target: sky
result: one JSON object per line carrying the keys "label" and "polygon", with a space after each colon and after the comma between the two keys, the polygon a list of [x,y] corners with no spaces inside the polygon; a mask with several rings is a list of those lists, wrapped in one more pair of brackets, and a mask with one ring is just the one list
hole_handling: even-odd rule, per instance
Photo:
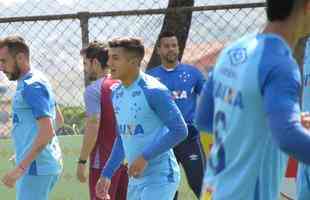
{"label": "sky", "polygon": [[[0,0],[0,3],[6,6],[9,6],[16,3],[21,3],[27,1],[25,0]],[[76,1],[79,1],[77,0],[56,0],[62,4],[69,4],[69,5]],[[41,1],[39,0],[32,0],[35,1]]]}

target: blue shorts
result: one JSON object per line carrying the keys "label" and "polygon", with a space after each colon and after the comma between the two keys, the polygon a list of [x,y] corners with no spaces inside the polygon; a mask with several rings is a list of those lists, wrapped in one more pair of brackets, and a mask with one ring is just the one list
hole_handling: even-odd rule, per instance
{"label": "blue shorts", "polygon": [[129,184],[127,192],[127,200],[159,200],[157,199],[164,200],[173,200],[174,196],[179,185],[179,182],[168,182],[166,183],[155,183],[151,184],[135,185],[131,185]]}
{"label": "blue shorts", "polygon": [[298,166],[297,183],[297,200],[309,200],[310,198],[310,166],[307,166],[301,163],[299,163]]}
{"label": "blue shorts", "polygon": [[50,193],[58,180],[60,175],[24,175],[21,179],[17,181],[16,186],[16,200],[48,200],[49,193]]}

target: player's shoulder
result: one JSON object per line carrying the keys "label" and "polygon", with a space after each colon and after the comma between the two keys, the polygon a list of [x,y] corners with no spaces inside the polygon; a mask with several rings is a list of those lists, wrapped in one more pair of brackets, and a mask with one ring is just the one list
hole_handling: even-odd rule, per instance
{"label": "player's shoulder", "polygon": [[102,82],[102,88],[107,88],[111,90],[115,89],[117,87],[121,84],[120,80],[114,79],[113,80],[111,76],[107,76],[107,78],[106,76]]}
{"label": "player's shoulder", "polygon": [[86,86],[84,93],[87,94],[93,93],[97,91],[98,91],[99,87],[100,89],[100,83],[99,85],[97,81],[94,81],[90,83],[90,84]]}
{"label": "player's shoulder", "polygon": [[25,75],[26,76],[22,78],[22,83],[23,81],[24,88],[29,89],[34,88],[38,89],[41,88],[45,89],[49,89],[50,86],[49,85],[47,78],[41,72],[36,70],[32,70],[32,71]]}
{"label": "player's shoulder", "polygon": [[294,57],[291,49],[286,42],[286,41],[279,36],[272,34],[262,34],[257,37],[260,37],[262,41],[263,45],[262,56],[260,62],[262,67],[263,66],[270,66],[267,68],[272,69],[278,66],[282,68],[288,67],[288,71],[294,70],[298,68],[297,63]]}
{"label": "player's shoulder", "polygon": [[272,56],[277,57],[280,59],[284,57],[288,57],[288,59],[291,55],[291,51],[292,52],[290,48],[284,39],[274,34],[260,34],[256,37],[261,40],[263,41],[264,49],[264,53],[269,56]]}
{"label": "player's shoulder", "polygon": [[152,76],[144,73],[141,73],[141,78],[138,84],[143,90],[152,92],[157,91],[166,91],[168,90],[166,86],[159,81],[159,80]]}
{"label": "player's shoulder", "polygon": [[151,76],[146,74],[142,74],[141,76],[142,76],[138,84],[140,88],[141,88],[146,99],[149,104],[153,105],[154,103],[157,104],[163,100],[166,101],[172,100],[172,98],[170,92],[167,87],[155,78]]}
{"label": "player's shoulder", "polygon": [[152,67],[151,69],[146,70],[146,73],[152,75],[152,74],[156,74],[160,72],[161,70],[161,65],[157,65],[159,66]]}
{"label": "player's shoulder", "polygon": [[186,63],[180,63],[179,65],[178,63],[178,67],[182,70],[179,71],[183,72],[187,72],[195,74],[199,73],[197,74],[202,74],[202,73],[195,65]]}
{"label": "player's shoulder", "polygon": [[120,91],[123,89],[121,82],[117,81],[119,82],[115,82],[115,83],[110,85],[109,87],[112,92],[112,94]]}

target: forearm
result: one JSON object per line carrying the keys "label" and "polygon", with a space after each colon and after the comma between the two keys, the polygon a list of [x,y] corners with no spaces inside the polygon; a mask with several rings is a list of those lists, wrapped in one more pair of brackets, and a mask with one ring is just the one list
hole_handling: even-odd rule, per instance
{"label": "forearm", "polygon": [[30,150],[25,157],[20,163],[19,166],[24,169],[28,167],[31,163],[46,146],[52,139],[53,138],[55,134],[53,129],[51,119],[49,118],[42,118],[38,120],[39,127],[38,134]]}
{"label": "forearm", "polygon": [[212,74],[210,73],[208,80],[204,86],[200,97],[197,106],[195,116],[195,126],[196,126],[198,130],[206,132],[212,133],[213,125],[214,104],[213,93],[213,86],[214,82],[213,81]]}
{"label": "forearm", "polygon": [[301,124],[300,120],[300,116],[296,113],[275,113],[269,116],[269,121],[273,136],[278,144],[281,150],[286,153],[290,155],[296,159],[307,164],[310,164],[310,158],[307,153],[310,152],[310,132],[305,129]]}
{"label": "forearm", "polygon": [[56,105],[56,130],[62,127],[63,127],[64,123],[64,118],[59,107],[59,106]]}
{"label": "forearm", "polygon": [[97,120],[93,121],[89,120],[87,120],[83,140],[82,146],[80,154],[80,159],[83,160],[87,160],[95,145],[97,140],[98,132],[98,126],[99,128],[98,122]]}
{"label": "forearm", "polygon": [[143,159],[149,160],[153,158],[166,151],[167,151],[175,146],[185,139],[187,138],[188,132],[187,128],[185,124],[180,124],[178,128],[175,130],[171,131],[163,136],[154,143],[147,147],[143,153],[142,156],[145,158]]}
{"label": "forearm", "polygon": [[115,140],[110,156],[103,169],[101,173],[101,176],[111,179],[116,169],[118,169],[125,157],[122,141],[120,136],[118,136]]}

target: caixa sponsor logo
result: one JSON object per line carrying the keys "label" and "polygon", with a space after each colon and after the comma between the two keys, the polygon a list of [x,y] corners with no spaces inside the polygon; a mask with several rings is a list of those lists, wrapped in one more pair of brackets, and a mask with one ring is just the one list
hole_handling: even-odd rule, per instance
{"label": "caixa sponsor logo", "polygon": [[144,134],[144,130],[142,126],[140,124],[136,125],[124,124],[120,124],[119,126],[119,130],[122,135],[131,136],[137,135],[141,135]]}
{"label": "caixa sponsor logo", "polygon": [[172,93],[173,99],[187,99],[188,97],[187,92],[184,90],[180,91],[172,91]]}

